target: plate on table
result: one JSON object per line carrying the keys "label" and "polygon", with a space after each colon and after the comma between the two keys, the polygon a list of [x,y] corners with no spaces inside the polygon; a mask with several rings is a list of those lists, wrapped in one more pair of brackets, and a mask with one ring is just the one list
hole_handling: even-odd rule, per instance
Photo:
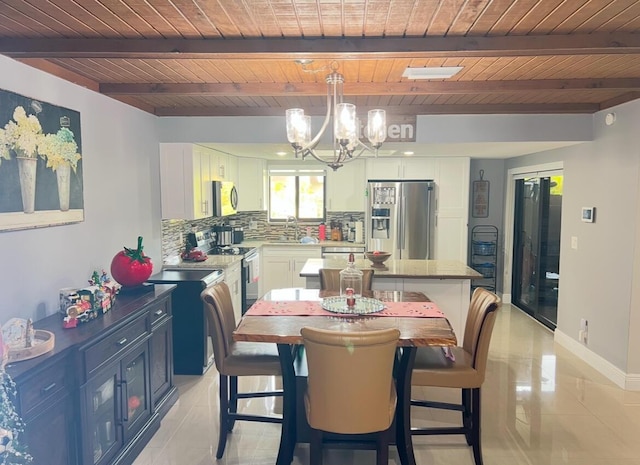
{"label": "plate on table", "polygon": [[334,296],[336,297],[327,297],[322,300],[322,308],[328,311],[335,313],[361,315],[376,313],[384,309],[384,303],[381,301],[376,299],[365,297],[356,298],[356,303],[355,307],[351,308],[348,307],[346,301],[346,297]]}

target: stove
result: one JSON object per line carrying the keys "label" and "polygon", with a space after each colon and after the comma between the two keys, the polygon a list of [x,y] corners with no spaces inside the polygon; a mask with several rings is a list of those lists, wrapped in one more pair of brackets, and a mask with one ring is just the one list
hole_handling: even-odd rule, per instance
{"label": "stove", "polygon": [[219,246],[215,246],[209,250],[208,255],[242,255],[244,256],[249,255],[257,249],[254,247],[247,247],[225,246],[223,247]]}

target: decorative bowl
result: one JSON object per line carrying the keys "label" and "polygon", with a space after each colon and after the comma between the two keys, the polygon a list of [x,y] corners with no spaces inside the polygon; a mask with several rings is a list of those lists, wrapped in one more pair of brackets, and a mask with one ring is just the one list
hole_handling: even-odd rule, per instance
{"label": "decorative bowl", "polygon": [[391,255],[391,253],[377,251],[375,252],[365,252],[365,257],[373,263],[372,267],[379,267],[381,268],[385,266],[384,263]]}

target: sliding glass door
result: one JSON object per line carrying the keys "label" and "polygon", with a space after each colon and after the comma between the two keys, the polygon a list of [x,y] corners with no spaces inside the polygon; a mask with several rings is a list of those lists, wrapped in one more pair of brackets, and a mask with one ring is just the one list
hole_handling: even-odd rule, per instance
{"label": "sliding glass door", "polygon": [[558,291],[560,283],[559,267],[560,245],[560,229],[562,206],[562,175],[542,177],[527,177],[516,180],[513,281],[512,286],[513,303],[550,328],[555,329],[557,322],[557,311]]}

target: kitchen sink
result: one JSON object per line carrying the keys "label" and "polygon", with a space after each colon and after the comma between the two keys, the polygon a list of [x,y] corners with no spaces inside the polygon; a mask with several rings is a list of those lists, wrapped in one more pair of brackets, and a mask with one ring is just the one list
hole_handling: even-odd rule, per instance
{"label": "kitchen sink", "polygon": [[301,240],[295,241],[297,240],[292,239],[288,239],[286,240],[272,240],[268,241],[268,244],[285,244],[306,245],[317,245],[317,243],[315,242],[308,242],[310,243],[305,242],[301,242]]}

